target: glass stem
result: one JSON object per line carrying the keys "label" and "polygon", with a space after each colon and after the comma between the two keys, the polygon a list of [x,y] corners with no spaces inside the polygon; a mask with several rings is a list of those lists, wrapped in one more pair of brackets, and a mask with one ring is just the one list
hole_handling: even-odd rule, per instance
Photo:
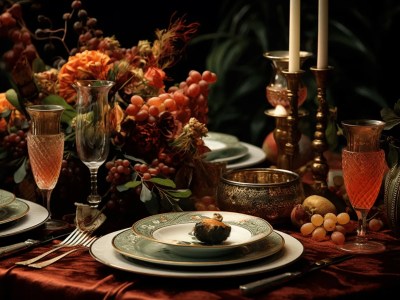
{"label": "glass stem", "polygon": [[356,211],[358,219],[357,237],[357,241],[361,243],[366,242],[367,238],[366,239],[367,229],[367,215],[369,210],[363,209],[357,209]]}
{"label": "glass stem", "polygon": [[101,201],[101,198],[97,191],[97,178],[98,168],[90,168],[91,182],[91,194],[89,195],[87,201],[88,199],[89,204],[93,206],[97,206]]}
{"label": "glass stem", "polygon": [[52,189],[42,189],[41,192],[43,201],[45,202],[44,205],[47,209],[49,213],[50,219],[51,217],[51,197]]}

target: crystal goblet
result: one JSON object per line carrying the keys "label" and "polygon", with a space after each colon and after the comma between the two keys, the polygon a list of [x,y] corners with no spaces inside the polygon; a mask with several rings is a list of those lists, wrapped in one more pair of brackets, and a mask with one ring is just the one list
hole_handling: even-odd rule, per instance
{"label": "crystal goblet", "polygon": [[385,250],[385,246],[378,242],[367,239],[367,214],[374,204],[378,195],[386,168],[385,153],[380,147],[380,134],[385,124],[384,122],[376,120],[351,120],[342,122],[343,130],[347,140],[347,146],[342,152],[342,166],[344,182],[349,199],[357,215],[358,221],[357,237],[338,247],[341,249],[348,252],[364,254],[369,254],[381,252]]}
{"label": "crystal goblet", "polygon": [[49,213],[49,218],[45,224],[47,230],[54,230],[66,228],[69,224],[64,221],[52,218],[51,213],[51,198],[52,192],[58,180],[62,164],[64,149],[64,133],[61,132],[60,125],[60,120],[64,107],[56,105],[31,105],[27,110],[31,118],[32,123],[30,131],[27,135],[27,143],[30,165],[36,183],[42,194],[45,204]]}
{"label": "crystal goblet", "polygon": [[101,201],[101,197],[98,193],[97,188],[97,175],[99,167],[105,162],[109,153],[110,136],[109,121],[109,111],[108,94],[111,88],[115,83],[111,81],[95,80],[78,80],[73,86],[77,92],[77,112],[75,132],[76,136],[76,147],[79,157],[84,164],[89,168],[91,177],[91,193],[87,199],[89,205],[97,207]]}

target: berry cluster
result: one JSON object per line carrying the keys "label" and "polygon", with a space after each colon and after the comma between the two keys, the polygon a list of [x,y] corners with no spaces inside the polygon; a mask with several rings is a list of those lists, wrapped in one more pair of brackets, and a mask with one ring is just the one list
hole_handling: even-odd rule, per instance
{"label": "berry cluster", "polygon": [[200,123],[205,123],[208,110],[207,100],[209,84],[216,82],[216,75],[210,71],[205,71],[201,74],[199,71],[191,70],[186,80],[181,82],[178,87],[174,86],[169,88],[168,92],[150,98],[146,101],[139,95],[132,95],[130,102],[126,109],[126,113],[139,123],[154,123],[161,114],[166,111],[170,112],[173,116],[183,124],[187,123],[191,117],[195,117]]}
{"label": "berry cluster", "polygon": [[6,37],[10,39],[13,43],[12,48],[4,53],[3,58],[8,68],[13,67],[21,56],[25,56],[30,64],[37,56],[37,52],[35,46],[32,44],[31,35],[22,18],[22,9],[20,3],[14,3],[0,15],[0,37]]}
{"label": "berry cluster", "polygon": [[2,147],[4,147],[11,156],[14,159],[26,156],[27,154],[26,132],[22,130],[18,130],[18,131],[14,133],[14,132],[9,134],[4,137],[2,143]]}
{"label": "berry cluster", "polygon": [[320,214],[312,214],[310,221],[304,224],[300,227],[300,232],[305,236],[311,235],[312,239],[319,241],[327,240],[329,237],[329,232],[332,241],[337,244],[343,244],[345,241],[345,237],[346,233],[354,229],[350,220],[350,216],[347,212],[342,212],[337,215],[333,213],[328,213],[323,216]]}

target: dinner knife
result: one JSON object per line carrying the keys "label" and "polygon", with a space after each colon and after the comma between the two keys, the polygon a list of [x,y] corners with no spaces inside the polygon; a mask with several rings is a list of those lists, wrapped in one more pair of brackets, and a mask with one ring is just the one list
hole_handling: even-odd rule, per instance
{"label": "dinner knife", "polygon": [[1,247],[0,248],[0,258],[2,258],[10,255],[15,254],[27,249],[36,247],[47,243],[53,240],[60,239],[64,238],[65,237],[70,234],[70,231],[69,231],[62,234],[56,236],[52,235],[48,236],[41,240],[33,239],[28,239],[22,242],[19,242],[14,244]]}
{"label": "dinner knife", "polygon": [[259,280],[245,284],[239,286],[242,294],[247,295],[253,294],[272,288],[296,278],[303,276],[311,272],[328,266],[334,264],[336,264],[351,258],[355,256],[352,254],[348,254],[344,255],[334,257],[322,259],[317,261],[313,263],[303,271],[287,272]]}

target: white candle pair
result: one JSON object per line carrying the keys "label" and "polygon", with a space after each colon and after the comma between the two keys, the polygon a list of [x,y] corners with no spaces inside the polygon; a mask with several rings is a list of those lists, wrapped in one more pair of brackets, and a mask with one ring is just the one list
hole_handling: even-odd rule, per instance
{"label": "white candle pair", "polygon": [[[290,0],[290,13],[289,36],[289,65],[288,72],[296,72],[300,70],[300,0]],[[328,0],[319,0],[318,13],[318,45],[317,68],[320,69],[324,69],[328,67]]]}

